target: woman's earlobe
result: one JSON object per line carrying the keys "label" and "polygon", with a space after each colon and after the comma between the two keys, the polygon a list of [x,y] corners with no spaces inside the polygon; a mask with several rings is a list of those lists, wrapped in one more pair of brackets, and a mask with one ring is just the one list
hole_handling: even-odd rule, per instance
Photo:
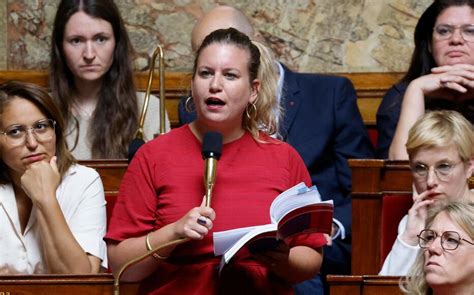
{"label": "woman's earlobe", "polygon": [[254,104],[258,97],[258,93],[260,92],[261,84],[260,86],[260,82],[257,78],[256,80],[252,81],[251,90],[251,98],[250,102]]}

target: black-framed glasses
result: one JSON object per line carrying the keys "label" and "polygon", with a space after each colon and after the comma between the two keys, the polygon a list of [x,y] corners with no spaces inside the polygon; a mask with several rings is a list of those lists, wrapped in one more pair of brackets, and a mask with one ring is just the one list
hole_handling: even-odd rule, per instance
{"label": "black-framed glasses", "polygon": [[46,142],[50,140],[54,137],[55,133],[55,128],[56,122],[51,119],[43,119],[37,121],[33,123],[32,127],[27,127],[23,125],[13,125],[9,126],[6,130],[0,132],[0,134],[3,134],[6,139],[7,143],[13,146],[19,146],[25,143],[28,132],[31,130],[36,140],[40,142]]}
{"label": "black-framed glasses", "polygon": [[458,232],[454,231],[445,231],[440,235],[436,232],[430,229],[423,229],[418,236],[417,234],[419,246],[422,248],[426,248],[430,247],[439,236],[441,240],[441,247],[445,250],[449,251],[456,250],[463,241],[471,245],[474,245],[474,243],[466,239],[462,238]]}
{"label": "black-framed glasses", "polygon": [[454,25],[444,24],[440,24],[436,26],[435,26],[433,30],[433,37],[434,39],[439,41],[449,39],[451,38],[456,30],[458,28],[462,37],[465,41],[474,42],[474,24]]}
{"label": "black-framed glasses", "polygon": [[411,170],[413,174],[413,176],[419,180],[425,180],[429,174],[430,169],[433,168],[436,175],[439,180],[444,181],[448,181],[454,168],[459,164],[463,162],[461,161],[456,163],[452,163],[446,162],[438,164],[435,166],[429,166],[421,163],[417,163],[411,166]]}

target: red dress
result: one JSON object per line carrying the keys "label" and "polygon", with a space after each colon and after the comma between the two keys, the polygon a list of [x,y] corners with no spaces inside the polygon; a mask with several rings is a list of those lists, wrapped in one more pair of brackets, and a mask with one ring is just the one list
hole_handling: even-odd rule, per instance
{"label": "red dress", "polygon": [[[268,137],[264,143],[254,140],[249,133],[245,133],[241,138],[223,146],[222,155],[217,165],[217,176],[213,192],[212,207],[216,213],[213,229],[203,240],[188,242],[177,247],[169,258],[154,273],[144,280],[141,287],[142,293],[157,294],[226,294],[234,292],[245,294],[292,294],[292,286],[269,272],[266,268],[250,258],[240,260],[226,267],[220,276],[217,271],[220,259],[213,254],[212,232],[236,228],[270,223],[269,210],[271,202],[280,193],[302,181],[309,186],[311,182],[308,172],[302,160],[295,150],[287,144]],[[153,230],[158,229],[181,218],[192,208],[200,205],[205,193],[203,183],[204,161],[201,155],[201,144],[193,134],[187,124],[159,137],[141,147],[130,164],[121,184],[120,191],[111,219],[106,239],[117,242],[134,237],[142,236]],[[325,244],[325,238],[318,233],[298,238],[298,243],[317,248]]]}

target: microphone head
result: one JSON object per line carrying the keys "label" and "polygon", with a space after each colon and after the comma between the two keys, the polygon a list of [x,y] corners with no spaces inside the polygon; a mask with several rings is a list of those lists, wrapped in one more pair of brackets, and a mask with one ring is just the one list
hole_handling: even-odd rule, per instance
{"label": "microphone head", "polygon": [[222,136],[220,133],[211,131],[205,133],[203,138],[202,147],[202,153],[203,159],[210,158],[214,158],[218,160],[220,158],[222,151]]}

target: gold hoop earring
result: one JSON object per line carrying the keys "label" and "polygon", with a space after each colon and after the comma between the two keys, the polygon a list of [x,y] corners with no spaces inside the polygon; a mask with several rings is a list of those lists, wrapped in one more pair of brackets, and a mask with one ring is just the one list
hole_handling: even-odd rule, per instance
{"label": "gold hoop earring", "polygon": [[189,113],[191,113],[195,111],[194,102],[193,104],[192,96],[191,96],[187,97],[187,98],[185,102],[185,110]]}
{"label": "gold hoop earring", "polygon": [[[257,108],[255,104],[256,103],[249,103],[246,108],[246,115],[249,120],[253,120],[257,118]],[[249,106],[252,110],[249,111]],[[250,114],[253,113],[253,115]]]}

